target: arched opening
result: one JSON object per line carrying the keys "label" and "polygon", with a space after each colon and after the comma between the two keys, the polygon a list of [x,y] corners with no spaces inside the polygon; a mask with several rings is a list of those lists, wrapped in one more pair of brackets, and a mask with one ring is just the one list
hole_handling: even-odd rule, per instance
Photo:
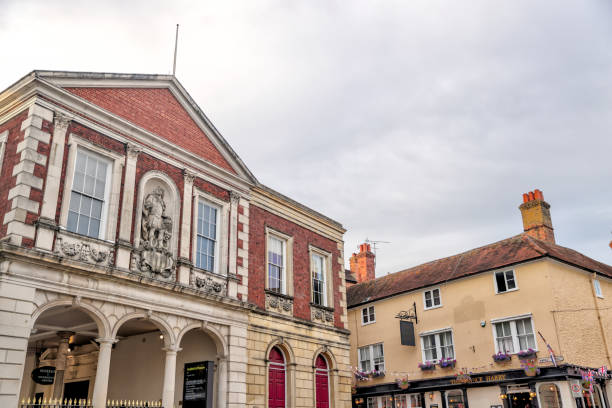
{"label": "arched opening", "polygon": [[325,358],[319,354],[316,359],[315,364],[315,408],[330,408],[330,380],[328,364]]}
{"label": "arched opening", "polygon": [[447,400],[447,407],[450,408],[464,408],[465,406],[464,398],[463,396],[463,392],[459,390],[452,390],[454,391],[449,391],[446,396]]}
{"label": "arched opening", "polygon": [[558,388],[555,384],[551,383],[544,383],[538,386],[540,407],[543,408],[561,408],[561,402],[560,393]]}
{"label": "arched opening", "polygon": [[160,330],[161,324],[153,322],[145,317],[135,317],[118,322],[114,335],[117,341],[113,347],[110,364],[107,399],[114,400],[131,400],[162,401],[162,395],[166,352],[163,350],[172,343],[167,329]]}
{"label": "arched opening", "polygon": [[274,346],[270,351],[268,357],[269,361],[268,372],[268,408],[286,408],[286,362],[284,354],[278,347]]}
{"label": "arched opening", "polygon": [[40,314],[35,313],[35,319],[29,339],[22,384],[20,392],[20,398],[40,400],[54,398],[87,399],[92,397],[97,365],[99,345],[95,339],[104,336],[105,329],[99,318],[90,311],[70,303],[45,308]]}
{"label": "arched opening", "polygon": [[180,348],[177,355],[175,389],[175,406],[187,408],[206,407],[208,400],[212,399],[212,406],[219,406],[218,397],[218,386],[220,381],[224,381],[224,374],[220,371],[225,370],[223,362],[224,354],[223,346],[218,338],[200,328],[195,328],[186,332],[180,339]]}

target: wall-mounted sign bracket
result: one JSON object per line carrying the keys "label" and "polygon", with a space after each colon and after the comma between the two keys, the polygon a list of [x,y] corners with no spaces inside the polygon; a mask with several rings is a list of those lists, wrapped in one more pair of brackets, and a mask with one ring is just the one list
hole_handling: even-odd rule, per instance
{"label": "wall-mounted sign bracket", "polygon": [[414,302],[412,307],[411,310],[405,311],[401,311],[396,314],[395,318],[397,318],[404,321],[407,320],[414,320],[415,323],[418,324],[418,319],[416,306],[416,302]]}

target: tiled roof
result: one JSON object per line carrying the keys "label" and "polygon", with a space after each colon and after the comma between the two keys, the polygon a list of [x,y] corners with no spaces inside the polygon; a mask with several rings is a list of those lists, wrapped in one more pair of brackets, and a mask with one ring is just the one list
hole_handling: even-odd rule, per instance
{"label": "tiled roof", "polygon": [[612,267],[594,260],[571,249],[536,239],[524,233],[519,235],[462,253],[430,262],[378,278],[374,280],[351,286],[347,291],[348,308],[367,302],[428,286],[442,283],[446,281],[487,271],[543,257],[551,257],[583,269],[602,274],[612,278]]}

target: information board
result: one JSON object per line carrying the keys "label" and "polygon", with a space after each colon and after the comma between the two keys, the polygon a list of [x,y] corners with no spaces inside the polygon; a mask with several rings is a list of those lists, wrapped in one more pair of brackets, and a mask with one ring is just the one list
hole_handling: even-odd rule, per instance
{"label": "information board", "polygon": [[51,366],[43,366],[33,370],[31,376],[32,380],[37,383],[43,385],[49,385],[54,383],[55,371],[55,367]]}
{"label": "information board", "polygon": [[212,408],[213,396],[212,392],[213,388],[214,368],[214,362],[210,361],[197,362],[185,363],[184,370],[183,401],[183,408]]}

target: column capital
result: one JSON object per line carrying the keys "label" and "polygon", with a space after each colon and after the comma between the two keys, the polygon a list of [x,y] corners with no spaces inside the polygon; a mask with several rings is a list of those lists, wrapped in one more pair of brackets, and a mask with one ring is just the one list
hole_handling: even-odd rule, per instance
{"label": "column capital", "polygon": [[72,121],[73,117],[70,116],[56,111],[55,113],[54,122],[54,129],[56,130],[61,129],[65,130],[68,126],[71,121]]}
{"label": "column capital", "polygon": [[168,346],[170,347],[165,347],[161,349],[166,352],[166,355],[170,355],[175,354],[180,351],[182,350],[182,348],[175,346]]}
{"label": "column capital", "polygon": [[185,181],[191,184],[194,182],[196,175],[196,173],[191,171],[187,169],[183,169],[183,173],[184,179]]}
{"label": "column capital", "polygon": [[112,338],[96,338],[95,341],[101,345],[104,344],[111,344],[111,345],[118,342],[118,339]]}
{"label": "column capital", "polygon": [[230,201],[232,205],[234,204],[238,204],[240,199],[240,194],[234,191],[230,191],[229,196],[230,194]]}
{"label": "column capital", "polygon": [[126,152],[128,156],[128,158],[132,159],[136,159],[138,156],[142,151],[141,147],[137,145],[131,143],[127,143],[126,148]]}

